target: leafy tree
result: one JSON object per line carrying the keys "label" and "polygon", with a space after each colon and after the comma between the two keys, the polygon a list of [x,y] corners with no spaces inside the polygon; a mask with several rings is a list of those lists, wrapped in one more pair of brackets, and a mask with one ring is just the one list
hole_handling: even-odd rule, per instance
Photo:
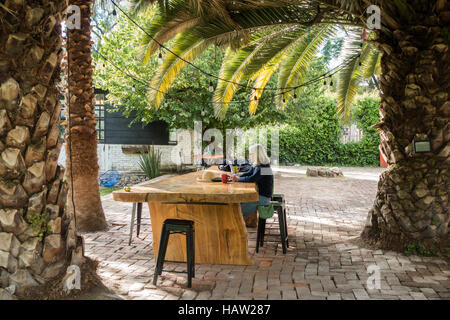
{"label": "leafy tree", "polygon": [[[165,121],[171,128],[193,128],[195,121],[202,121],[204,129],[211,128],[223,129],[240,127],[248,128],[263,124],[274,124],[286,119],[286,115],[272,104],[271,96],[265,97],[261,102],[261,106],[257,113],[251,117],[246,109],[250,89],[243,88],[239,90],[230,105],[230,116],[222,120],[214,118],[214,110],[211,104],[212,94],[209,90],[210,80],[207,76],[199,75],[197,70],[189,66],[179,73],[175,82],[166,95],[165,102],[156,110],[150,107],[149,98],[155,91],[151,89],[150,81],[158,66],[157,57],[152,57],[146,65],[142,64],[142,53],[137,49],[140,45],[139,38],[140,31],[132,24],[127,19],[118,21],[114,30],[103,38],[98,54],[95,54],[95,61],[97,65],[95,80],[95,86],[109,91],[108,101],[114,106],[115,110],[129,116],[131,112],[136,111],[136,121],[141,121],[143,125],[159,120]],[[196,61],[197,65],[208,72],[218,73],[225,52],[219,48],[211,47],[200,57]],[[140,23],[144,23],[143,18],[138,16],[137,18]]]}

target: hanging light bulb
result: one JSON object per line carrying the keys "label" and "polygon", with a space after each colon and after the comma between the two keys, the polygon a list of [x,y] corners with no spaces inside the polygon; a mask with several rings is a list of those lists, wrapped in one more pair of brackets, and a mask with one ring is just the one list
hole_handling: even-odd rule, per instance
{"label": "hanging light bulb", "polygon": [[117,16],[117,13],[114,7],[112,14],[114,15],[112,16]]}
{"label": "hanging light bulb", "polygon": [[241,114],[242,117],[245,117],[246,115],[244,111],[242,111]]}
{"label": "hanging light bulb", "polygon": [[136,89],[134,83],[132,86],[132,90],[134,93]]}
{"label": "hanging light bulb", "polygon": [[202,117],[206,115],[204,114],[206,114],[204,110],[202,108],[201,115]]}
{"label": "hanging light bulb", "polygon": [[361,36],[361,39],[365,41],[366,40],[368,39],[368,36],[366,28],[365,30],[364,28]]}
{"label": "hanging light bulb", "polygon": [[213,83],[211,80],[209,84],[209,90],[208,88],[209,92],[214,92],[214,88]]}
{"label": "hanging light bulb", "polygon": [[330,82],[330,87],[334,86],[333,85],[333,81]]}
{"label": "hanging light bulb", "polygon": [[326,86],[327,85],[327,81],[325,80],[324,82],[324,86]]}
{"label": "hanging light bulb", "polygon": [[160,66],[163,62],[163,58],[161,50],[160,51],[158,57],[158,63]]}
{"label": "hanging light bulb", "polygon": [[164,103],[164,107],[167,108],[168,104],[166,100]]}

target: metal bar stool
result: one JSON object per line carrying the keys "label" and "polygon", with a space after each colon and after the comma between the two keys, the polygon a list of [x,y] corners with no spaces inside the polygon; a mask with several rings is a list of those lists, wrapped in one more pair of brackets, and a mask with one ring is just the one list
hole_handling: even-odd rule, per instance
{"label": "metal bar stool", "polygon": [[260,218],[258,220],[257,236],[256,247],[256,252],[259,253],[259,247],[264,245],[264,239],[266,227],[266,220],[274,214],[267,214],[261,217],[261,212],[266,211],[270,208],[277,212],[279,225],[280,235],[282,247],[283,254],[286,254],[287,248],[289,247],[288,238],[287,224],[285,204],[283,195],[275,195],[271,198],[277,201],[271,201],[268,206],[258,206],[258,210],[260,214]]}
{"label": "metal bar stool", "polygon": [[153,284],[156,285],[158,276],[162,274],[163,269],[163,265],[165,260],[165,256],[170,234],[186,234],[187,265],[188,283],[187,287],[191,289],[192,283],[192,278],[195,277],[195,249],[194,236],[195,232],[194,227],[194,222],[189,220],[166,219],[164,222],[162,227],[157,259],[155,271],[153,280]]}
{"label": "metal bar stool", "polygon": [[272,201],[275,201],[280,203],[277,205],[282,205],[283,213],[283,218],[285,226],[284,230],[285,232],[286,246],[289,247],[288,234],[287,219],[286,208],[286,204],[284,196],[284,194],[273,194],[272,199]]}

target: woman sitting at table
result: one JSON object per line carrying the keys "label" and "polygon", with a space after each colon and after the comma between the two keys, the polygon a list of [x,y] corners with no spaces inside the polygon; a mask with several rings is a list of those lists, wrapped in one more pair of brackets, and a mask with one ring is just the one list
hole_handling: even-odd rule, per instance
{"label": "woman sitting at table", "polygon": [[259,195],[259,201],[246,203],[241,203],[241,208],[247,227],[256,227],[257,221],[257,206],[264,206],[270,203],[272,195],[274,182],[273,175],[270,165],[270,160],[264,148],[260,143],[249,147],[249,160],[253,165],[250,170],[238,176],[233,176],[233,181],[240,182],[251,182],[256,183]]}

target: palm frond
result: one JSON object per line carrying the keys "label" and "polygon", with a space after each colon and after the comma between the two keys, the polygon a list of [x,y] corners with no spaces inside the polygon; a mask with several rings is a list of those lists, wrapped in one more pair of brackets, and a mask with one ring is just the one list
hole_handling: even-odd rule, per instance
{"label": "palm frond", "polygon": [[265,88],[268,83],[273,75],[277,70],[282,62],[287,50],[283,50],[257,72],[250,79],[253,83],[253,88],[250,102],[249,107],[249,111],[250,115],[255,115],[256,111]]}
{"label": "palm frond", "polygon": [[[301,83],[304,77],[307,73],[309,67],[324,41],[326,39],[336,33],[337,29],[333,26],[327,25],[312,27],[311,34],[311,39],[306,34],[298,44],[295,50],[281,64],[277,87],[280,88],[286,88],[293,87]],[[286,90],[286,92],[277,96],[276,100],[276,104],[281,107],[284,107],[282,103],[283,98],[287,102],[293,93],[291,90]]]}
{"label": "palm frond", "polygon": [[[168,41],[184,31],[193,27],[199,23],[200,18],[190,18],[190,15],[181,14],[180,16],[173,19],[167,22],[159,20],[157,24],[153,19],[152,22],[152,26],[148,30],[150,35],[154,33],[152,37],[150,36],[147,34],[143,36],[142,41],[143,45],[145,48],[143,63],[146,64],[149,62],[151,55],[155,53],[160,47],[159,43],[164,44]],[[155,32],[158,27],[158,31],[156,33]]]}
{"label": "palm frond", "polygon": [[[187,35],[183,33],[177,36],[174,40],[174,44],[171,48],[171,51],[177,55],[167,53],[162,65],[158,70],[151,82],[151,87],[154,89],[149,89],[149,100],[153,103],[155,108],[159,108],[164,98],[164,95],[168,92],[176,77],[186,65],[187,61],[192,62],[206,50],[211,43],[206,40],[197,38],[191,34]],[[177,57],[183,58],[183,60]]]}
{"label": "palm frond", "polygon": [[381,58],[382,54],[373,46],[371,46],[371,50],[370,52],[367,56],[367,58],[364,64],[364,78],[370,78],[374,75],[375,75],[379,76],[381,71]]}
{"label": "palm frond", "polygon": [[[262,90],[253,90],[249,107],[250,113],[254,114],[260,100],[254,97],[261,97],[264,88],[277,70],[281,68],[277,87],[292,87],[298,85],[304,77],[310,64],[324,40],[332,35],[334,31],[333,23],[354,23],[358,17],[365,7],[364,1],[336,0],[321,0],[312,5],[304,0],[266,0],[263,5],[257,0],[236,1],[212,0],[133,0],[136,9],[150,7],[159,9],[151,13],[151,18],[146,29],[148,33],[144,39],[145,63],[159,46],[152,38],[164,44],[173,39],[169,46],[180,58],[168,52],[165,59],[152,81],[152,87],[159,91],[150,90],[151,101],[158,108],[177,75],[187,64],[183,59],[192,63],[210,44],[229,48],[219,74],[220,78],[227,79],[218,83],[213,100],[216,117],[223,118],[230,102],[243,81],[253,82],[254,87]],[[352,62],[343,70],[339,83],[339,106],[341,115],[346,115],[356,93],[356,87],[364,77],[379,70],[379,55],[373,48],[366,46],[361,50],[356,36],[346,42],[356,41],[353,49],[350,43],[341,58],[349,62],[355,53],[361,52],[362,67],[358,67],[359,61]],[[310,42],[306,36],[306,28],[312,24]],[[287,93],[285,97],[287,101],[291,94]],[[402,3],[406,0],[396,0]],[[277,102],[281,102],[281,95]]]}
{"label": "palm frond", "polygon": [[219,118],[223,118],[226,112],[229,103],[232,99],[242,81],[247,80],[263,66],[273,58],[285,49],[296,39],[305,33],[305,28],[298,26],[294,27],[290,26],[268,35],[255,35],[249,45],[237,51],[236,53],[227,55],[227,60],[224,60],[219,75],[220,78],[227,81],[219,81],[218,85],[214,94],[213,100],[215,107],[215,115]]}
{"label": "palm frond", "polygon": [[[133,15],[135,15],[142,12],[147,10],[152,7],[157,0],[129,0],[130,8]],[[104,1],[108,1],[106,0],[101,0]]]}
{"label": "palm frond", "polygon": [[359,85],[364,78],[365,73],[367,73],[371,65],[371,54],[374,49],[370,44],[364,44],[362,48],[361,47],[362,41],[360,37],[360,30],[354,28],[348,32],[348,36],[344,41],[343,48],[341,52],[341,60],[345,66],[338,74],[337,99],[337,105],[338,113],[341,119],[346,123],[350,118],[350,113]]}
{"label": "palm frond", "polygon": [[168,51],[162,65],[158,70],[152,80],[152,88],[157,89],[158,91],[150,89],[150,101],[158,108],[160,105],[165,94],[170,88],[176,77],[188,63],[185,61],[192,62],[198,57],[211,45],[224,44],[234,40],[236,36],[235,32],[231,31],[227,33],[221,33],[217,35],[213,35],[209,38],[202,38],[197,36],[191,32],[185,32],[180,34],[175,38],[172,47],[169,48],[174,54]]}
{"label": "palm frond", "polygon": [[196,24],[200,22],[199,18],[186,9],[186,0],[178,0],[174,1],[170,1],[162,10],[160,5],[158,8],[154,6],[146,7],[146,10],[142,9],[136,9],[137,12],[147,17],[147,21],[144,27],[146,31],[141,40],[143,46],[147,47],[146,48],[144,63],[147,63],[150,57],[159,47],[159,43],[163,44],[180,33],[195,26]]}
{"label": "palm frond", "polygon": [[1,3],[0,4],[0,9],[2,9],[12,15],[16,17],[16,13],[12,10],[8,8],[8,7]]}

